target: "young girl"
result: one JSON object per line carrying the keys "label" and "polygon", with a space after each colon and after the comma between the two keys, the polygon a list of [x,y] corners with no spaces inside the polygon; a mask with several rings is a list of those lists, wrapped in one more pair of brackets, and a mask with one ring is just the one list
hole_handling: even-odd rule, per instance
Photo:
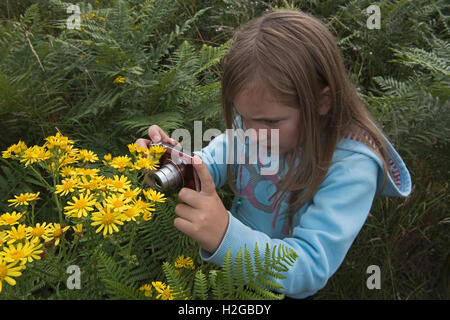
{"label": "young girl", "polygon": [[[207,147],[196,153],[204,161],[194,166],[201,180],[202,190],[198,192],[185,188],[179,192],[180,203],[176,207],[175,227],[199,243],[201,259],[220,265],[229,249],[234,257],[245,245],[252,253],[256,245],[263,251],[268,243],[270,247],[285,245],[299,253],[295,264],[286,274],[286,279],[276,280],[286,289],[282,292],[290,298],[305,298],[313,295],[324,286],[339,267],[369,214],[374,197],[380,195],[407,197],[411,190],[411,179],[404,162],[376,125],[370,113],[358,96],[354,85],[350,82],[334,37],[320,21],[302,12],[281,10],[266,14],[250,22],[235,34],[230,48],[223,60],[222,101],[227,129],[279,129],[279,153],[280,169],[272,175],[262,175],[260,170],[270,164],[228,164],[217,161],[216,153],[226,154],[231,137],[225,133],[212,140]],[[227,182],[236,195],[232,207],[228,211],[215,191]],[[153,142],[165,141],[175,143],[157,125],[149,127],[149,135]],[[150,140],[140,139],[137,144],[145,147]],[[258,141],[271,148],[265,141]],[[244,139],[242,145],[248,145]]]}

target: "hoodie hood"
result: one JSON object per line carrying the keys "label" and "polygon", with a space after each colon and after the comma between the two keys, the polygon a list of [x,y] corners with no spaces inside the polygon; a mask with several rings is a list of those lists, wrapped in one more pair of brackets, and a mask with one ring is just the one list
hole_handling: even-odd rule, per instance
{"label": "hoodie hood", "polygon": [[387,175],[385,184],[383,188],[383,175],[384,169],[382,161],[375,151],[377,147],[369,137],[362,129],[360,133],[351,133],[347,134],[341,139],[337,145],[337,149],[357,152],[368,156],[374,160],[380,168],[378,176],[377,191],[377,195],[400,197],[406,197],[411,193],[412,183],[410,174],[403,160],[387,138],[383,135],[386,145],[389,159],[388,166],[389,171]]}

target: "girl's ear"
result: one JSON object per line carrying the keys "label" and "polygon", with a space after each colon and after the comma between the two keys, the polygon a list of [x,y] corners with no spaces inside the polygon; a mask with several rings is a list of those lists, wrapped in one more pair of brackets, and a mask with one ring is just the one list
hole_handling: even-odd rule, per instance
{"label": "girl's ear", "polygon": [[330,90],[329,86],[328,86],[324,88],[321,93],[321,98],[319,102],[319,106],[318,111],[321,116],[322,116],[326,115],[329,111],[332,103]]}

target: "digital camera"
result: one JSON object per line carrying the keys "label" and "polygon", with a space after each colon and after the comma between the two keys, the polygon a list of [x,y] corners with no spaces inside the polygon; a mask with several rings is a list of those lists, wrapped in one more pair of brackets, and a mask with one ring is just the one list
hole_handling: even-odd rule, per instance
{"label": "digital camera", "polygon": [[165,142],[161,142],[159,143],[150,143],[148,147],[155,146],[161,146],[166,149],[165,153],[160,157],[159,162],[160,166],[158,170],[152,171],[150,174],[150,180],[152,187],[161,192],[167,194],[178,192],[181,188],[186,187],[199,192],[201,189],[200,180],[192,164],[194,161],[193,155],[185,153],[177,147]]}

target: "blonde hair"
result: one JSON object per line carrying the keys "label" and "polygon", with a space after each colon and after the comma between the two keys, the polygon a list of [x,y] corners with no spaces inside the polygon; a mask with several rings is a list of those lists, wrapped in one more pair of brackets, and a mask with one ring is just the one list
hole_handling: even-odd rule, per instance
{"label": "blonde hair", "polygon": [[[319,20],[303,12],[283,10],[268,13],[251,21],[235,33],[230,47],[223,59],[222,104],[227,129],[232,129],[235,115],[233,101],[238,93],[258,83],[270,91],[281,102],[299,110],[301,123],[295,149],[289,160],[289,170],[276,186],[276,191],[272,197],[276,196],[278,208],[286,197],[290,195],[287,216],[291,235],[293,215],[313,197],[329,169],[337,143],[343,137],[353,134],[362,142],[367,144],[379,155],[384,167],[384,185],[386,178],[388,154],[382,133],[377,127],[370,112],[358,96],[355,86],[350,81],[335,39],[323,23]],[[326,115],[319,115],[318,108],[322,89],[330,87],[331,108]],[[230,187],[236,195],[235,183],[236,171],[227,165],[227,180]],[[294,161],[300,156],[299,167],[294,167]]]}

